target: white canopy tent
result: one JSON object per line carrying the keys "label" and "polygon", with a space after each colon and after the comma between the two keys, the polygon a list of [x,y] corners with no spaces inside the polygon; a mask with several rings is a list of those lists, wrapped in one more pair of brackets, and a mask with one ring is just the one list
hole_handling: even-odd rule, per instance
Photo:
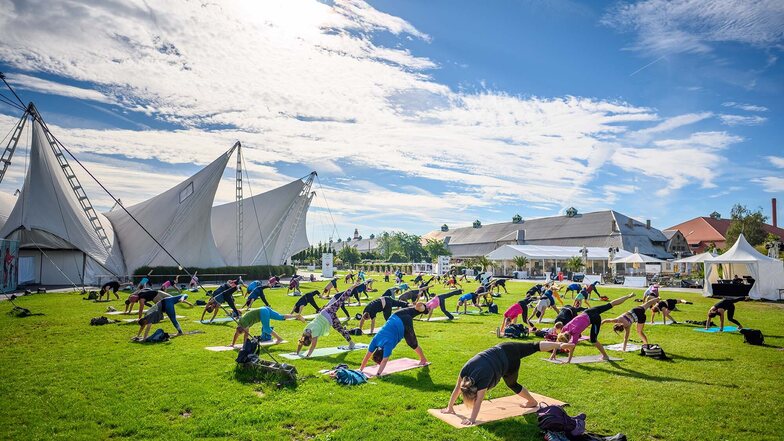
{"label": "white canopy tent", "polygon": [[142,266],[159,266],[176,265],[174,261],[166,254],[134,220],[133,217],[174,256],[185,266],[210,267],[218,267],[226,265],[213,240],[210,215],[216,191],[226,165],[235,147],[222,154],[214,161],[195,174],[174,187],[150,199],[126,208],[133,218],[120,208],[105,214],[118,234],[127,269],[131,272]]}
{"label": "white canopy tent", "polygon": [[634,253],[614,260],[609,263],[614,264],[661,264],[666,261],[659,259],[653,257],[638,253]]}
{"label": "white canopy tent", "polygon": [[[549,259],[566,260],[572,257],[582,257],[582,253],[583,247],[555,246],[529,245],[505,245],[489,253],[486,257],[491,260],[511,260],[515,257],[522,256],[532,259]],[[592,247],[585,247],[587,251],[587,260],[609,260],[609,253],[608,248]],[[625,257],[631,255],[628,251],[620,250],[615,255]]]}
{"label": "white canopy tent", "polygon": [[699,254],[680,259],[674,261],[673,263],[688,264],[699,263],[703,263],[707,259],[715,257],[715,255],[710,252],[706,252]]}
{"label": "white canopy tent", "polygon": [[25,264],[35,269],[33,281],[43,284],[58,285],[88,283],[100,283],[102,277],[126,274],[117,238],[110,222],[101,213],[95,213],[96,221],[108,239],[108,244],[104,245],[97,229],[90,221],[55,154],[46,137],[45,129],[36,118],[32,123],[31,145],[28,168],[23,187],[0,232],[0,237],[20,241],[20,261],[25,259]]}
{"label": "white canopy tent", "polygon": [[749,292],[749,296],[754,299],[780,300],[779,290],[784,289],[784,264],[781,260],[772,258],[761,254],[748,243],[742,233],[736,242],[731,248],[721,255],[704,260],[705,272],[704,295],[709,296],[713,295],[713,284],[719,282],[719,266],[725,278],[737,276],[749,276],[755,280]]}

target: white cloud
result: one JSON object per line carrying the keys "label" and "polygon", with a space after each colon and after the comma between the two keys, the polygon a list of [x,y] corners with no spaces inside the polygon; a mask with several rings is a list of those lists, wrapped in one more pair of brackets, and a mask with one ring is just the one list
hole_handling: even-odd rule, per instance
{"label": "white cloud", "polygon": [[761,184],[766,192],[777,193],[784,192],[784,177],[778,176],[769,176],[755,179],[754,178],[754,182]]}
{"label": "white cloud", "polygon": [[768,111],[768,108],[763,106],[750,104],[741,103],[733,102],[724,102],[721,106],[735,108],[751,112],[763,112]]}
{"label": "white cloud", "polygon": [[114,100],[99,91],[72,86],[46,80],[28,75],[16,73],[7,75],[7,79],[9,83],[19,89],[80,99],[95,101],[107,104],[117,104]]}
{"label": "white cloud", "polygon": [[767,118],[756,115],[746,116],[740,115],[722,114],[718,116],[722,123],[728,126],[736,126],[740,125],[749,126],[753,126],[762,124],[767,121]]}
{"label": "white cloud", "polygon": [[778,168],[784,168],[784,157],[774,156],[767,156],[766,158],[770,161],[772,165]]}
{"label": "white cloud", "polygon": [[632,138],[638,141],[648,141],[654,134],[665,133],[681,127],[697,123],[713,116],[713,114],[709,112],[701,112],[699,113],[691,113],[674,116],[666,119],[654,126],[639,130],[631,134]]}
{"label": "white cloud", "polygon": [[663,139],[655,141],[654,144],[659,147],[670,149],[688,147],[696,147],[712,149],[723,149],[732,144],[742,142],[743,138],[723,132],[710,131],[712,132],[697,132],[690,134],[687,138],[677,139]]}
{"label": "white cloud", "polygon": [[777,0],[739,1],[714,0],[645,0],[633,3],[621,3],[610,11],[601,21],[605,24],[626,31],[637,33],[637,40],[632,49],[660,54],[677,53],[706,53],[712,51],[714,44],[726,42],[746,44],[764,48],[780,46],[784,40],[784,31],[781,26],[784,21],[784,2]]}

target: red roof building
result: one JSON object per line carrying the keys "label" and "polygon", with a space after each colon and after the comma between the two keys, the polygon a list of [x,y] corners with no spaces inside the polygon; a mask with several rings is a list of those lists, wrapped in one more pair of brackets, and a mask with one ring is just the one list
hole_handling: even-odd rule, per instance
{"label": "red roof building", "polygon": [[[696,254],[704,252],[711,244],[715,244],[719,248],[726,248],[726,233],[732,220],[726,219],[716,219],[709,217],[698,217],[663,230],[665,232],[669,230],[678,230],[685,238],[692,252]],[[767,224],[763,224],[763,229],[767,232],[784,239],[784,229]]]}

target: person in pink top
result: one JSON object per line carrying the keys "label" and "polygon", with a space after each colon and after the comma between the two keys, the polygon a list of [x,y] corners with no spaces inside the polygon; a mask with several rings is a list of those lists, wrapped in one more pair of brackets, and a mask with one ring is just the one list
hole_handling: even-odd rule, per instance
{"label": "person in pink top", "polygon": [[504,312],[501,326],[497,330],[496,334],[500,337],[503,333],[507,326],[516,322],[518,317],[521,316],[523,321],[529,327],[529,332],[536,329],[534,325],[530,323],[528,316],[528,307],[532,302],[536,300],[534,296],[529,296],[522,300],[514,303]]}
{"label": "person in pink top", "polygon": [[[630,298],[634,297],[634,292],[627,295],[602,305],[588,309],[577,316],[568,323],[564,325],[558,337],[558,341],[564,343],[570,342],[575,345],[579,342],[580,337],[585,330],[590,327],[590,342],[593,343],[602,355],[602,359],[609,360],[609,356],[606,353],[602,345],[598,340],[598,335],[601,328],[602,321],[601,314],[609,310],[614,306],[621,304]],[[567,363],[571,362],[574,355],[575,349],[569,352]]]}

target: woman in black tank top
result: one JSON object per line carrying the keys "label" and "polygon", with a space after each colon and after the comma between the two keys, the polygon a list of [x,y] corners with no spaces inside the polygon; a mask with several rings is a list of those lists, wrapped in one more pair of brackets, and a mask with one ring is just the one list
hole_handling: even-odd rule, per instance
{"label": "woman in black tank top", "polygon": [[634,323],[636,323],[636,330],[645,345],[649,343],[644,331],[646,319],[646,311],[658,302],[658,298],[653,298],[640,306],[635,307],[621,315],[615,318],[602,320],[602,324],[607,323],[614,323],[613,330],[617,333],[624,332],[623,351],[625,351],[627,346],[631,328]]}

